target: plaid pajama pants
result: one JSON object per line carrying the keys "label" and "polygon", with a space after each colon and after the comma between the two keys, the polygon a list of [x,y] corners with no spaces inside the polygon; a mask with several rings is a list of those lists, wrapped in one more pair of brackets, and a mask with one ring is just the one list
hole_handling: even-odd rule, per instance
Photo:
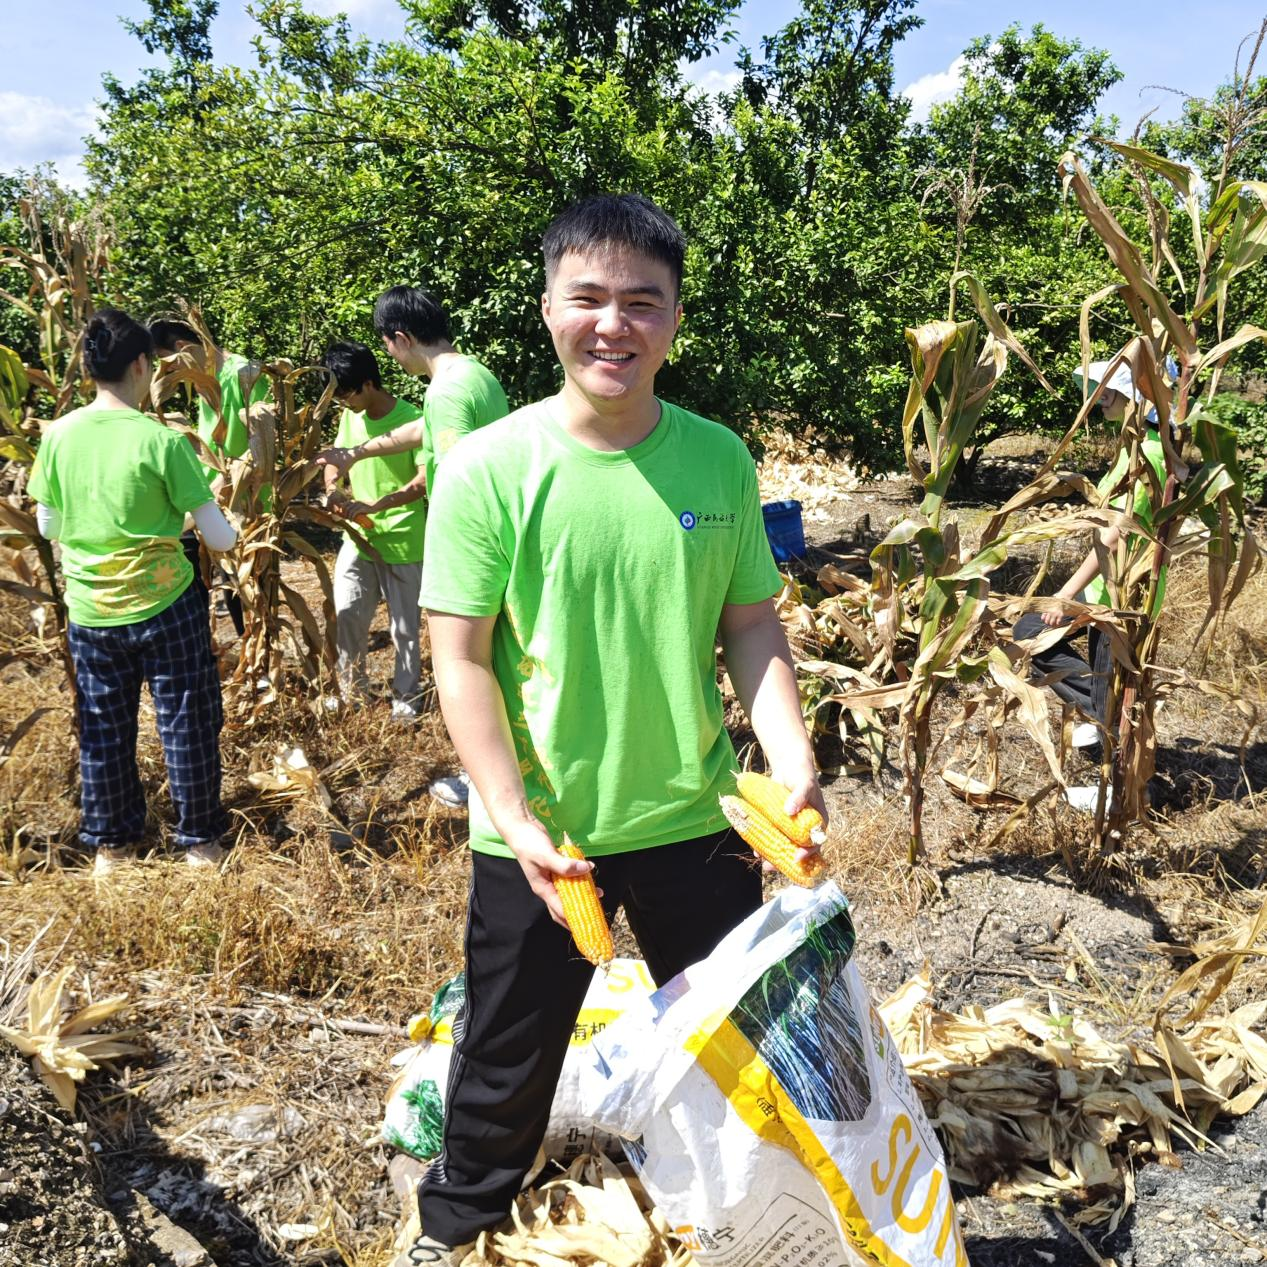
{"label": "plaid pajama pants", "polygon": [[169,608],[138,623],[102,628],[68,624],[68,641],[75,666],[82,784],[80,839],[89,847],[132,845],[143,837],[146,805],[136,759],[141,682],[149,684],[166,761],[170,791],[177,817],[175,841],[186,847],[217,840],[230,826],[220,801],[221,773],[219,738],[223,717],[218,671],[211,650],[206,602],[198,586],[191,585]]}

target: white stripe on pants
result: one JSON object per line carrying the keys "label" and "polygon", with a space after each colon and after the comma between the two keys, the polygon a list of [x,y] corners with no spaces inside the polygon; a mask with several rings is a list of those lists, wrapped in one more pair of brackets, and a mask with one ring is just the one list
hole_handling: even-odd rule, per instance
{"label": "white stripe on pants", "polygon": [[345,689],[364,690],[366,684],[365,661],[370,626],[380,598],[387,601],[395,661],[392,689],[394,699],[416,704],[420,693],[419,601],[422,563],[380,564],[362,557],[351,542],[345,540],[337,557],[334,580],[338,672]]}

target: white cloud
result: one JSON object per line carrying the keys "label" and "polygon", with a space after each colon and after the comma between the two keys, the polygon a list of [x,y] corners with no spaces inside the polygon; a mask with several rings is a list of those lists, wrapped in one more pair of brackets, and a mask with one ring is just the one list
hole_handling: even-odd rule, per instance
{"label": "white cloud", "polygon": [[912,103],[911,122],[923,122],[927,120],[932,106],[951,99],[958,91],[962,83],[967,58],[962,54],[953,60],[945,70],[923,75],[901,91]]}
{"label": "white cloud", "polygon": [[714,68],[702,70],[698,67],[685,67],[686,76],[690,82],[710,95],[733,92],[741,80],[741,73],[737,70],[720,71]]}
{"label": "white cloud", "polygon": [[83,137],[94,129],[97,113],[92,105],[66,106],[40,96],[7,91],[0,91],[0,171],[34,167],[37,163],[53,162],[61,176],[70,183],[81,184],[84,176],[79,163]]}

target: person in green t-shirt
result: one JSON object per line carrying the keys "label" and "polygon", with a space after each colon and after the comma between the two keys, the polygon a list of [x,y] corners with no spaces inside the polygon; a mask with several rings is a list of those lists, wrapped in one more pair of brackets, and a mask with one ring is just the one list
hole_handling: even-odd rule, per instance
{"label": "person in green t-shirt", "polygon": [[[423,455],[417,446],[413,451],[396,452],[359,461],[347,471],[353,500],[330,503],[347,519],[368,521],[362,536],[375,555],[365,552],[351,535],[346,535],[337,557],[334,582],[338,671],[346,689],[362,692],[366,686],[365,663],[370,624],[380,599],[387,602],[395,658],[392,718],[406,723],[420,715],[419,595],[425,526]],[[409,424],[422,415],[417,407],[384,391],[376,358],[367,346],[354,342],[337,342],[328,349],[324,363],[336,379],[336,398],[344,407],[335,441],[341,450],[351,449]],[[325,488],[330,495],[340,480],[338,466],[325,465]]]}
{"label": "person in green t-shirt", "polygon": [[[789,813],[811,804],[826,816],[787,643],[772,601],[781,583],[765,536],[754,464],[738,435],[655,396],[655,381],[678,328],[685,238],[670,216],[641,195],[600,195],[566,209],[546,230],[543,315],[564,374],[561,391],[465,438],[449,455],[429,506],[423,584],[437,688],[449,732],[478,792],[471,809],[472,874],[465,963],[468,1002],[448,1088],[443,1151],[419,1187],[422,1235],[397,1262],[459,1263],[478,1233],[502,1221],[541,1142],[562,1061],[593,967],[580,957],[567,930],[554,881],[594,870],[609,919],[621,905],[657,984],[708,955],[729,931],[761,905],[761,882],[752,854],[727,828],[717,798],[732,788],[736,757],[724,724],[715,641],[720,637],[730,678],[776,778],[790,788]],[[597,864],[558,853],[565,831]]]}
{"label": "person in green t-shirt", "polygon": [[[460,438],[508,414],[506,395],[492,373],[475,357],[459,353],[451,341],[449,320],[441,304],[431,293],[416,287],[396,286],[381,294],[375,305],[373,322],[387,352],[410,374],[428,378],[421,417],[355,446],[327,448],[316,459],[345,473],[362,460],[422,450],[427,496],[433,496],[438,466]],[[432,796],[453,807],[467,804],[470,778],[461,770],[455,775],[438,778],[428,788]]]}
{"label": "person in green t-shirt", "polygon": [[[206,447],[223,460],[238,458],[249,449],[249,434],[242,415],[246,406],[267,398],[270,383],[246,357],[214,346],[208,349],[190,324],[175,318],[160,318],[149,322],[156,352],[160,359],[184,351],[206,372],[214,374],[220,387],[221,403],[219,413],[199,395],[197,407],[197,433]],[[226,583],[224,589],[225,604],[236,632],[241,637],[244,631],[243,611],[240,597],[232,585]],[[195,572],[197,584],[202,585],[197,538],[191,533],[182,536],[182,544]],[[217,502],[225,497],[225,479],[215,468],[203,463],[203,468]],[[222,418],[226,427],[223,440],[218,442],[215,435]]]}
{"label": "person in green t-shirt", "polygon": [[212,652],[205,592],[193,586],[193,572],[179,541],[188,514],[210,550],[231,549],[237,535],[214,502],[193,448],[183,437],[140,411],[152,378],[153,344],[148,329],[121,312],[107,307],[91,317],[84,334],[84,365],[97,387],[94,403],[50,423],[38,449],[27,491],[35,500],[41,533],[60,544],[68,617],[68,644],[74,664],[82,785],[80,837],[96,851],[95,870],[103,874],[131,860],[145,827],[146,804],[135,760],[140,686],[148,682],[165,755],[171,796],[177,816],[176,837],[192,866],[213,867],[224,855],[219,839],[230,827],[220,801],[221,768],[218,740],[222,719],[219,673]]}
{"label": "person in green t-shirt", "polygon": [[[1112,669],[1109,639],[1096,628],[1088,626],[1086,659],[1071,645],[1077,636],[1063,638],[1031,656],[1031,676],[1037,680],[1058,672],[1065,675],[1050,685],[1055,695],[1076,709],[1083,720],[1073,726],[1072,745],[1093,755],[1101,747],[1103,728],[1107,723],[1108,693]],[[1140,448],[1161,487],[1167,481],[1164,451],[1157,428],[1156,411],[1138,396],[1129,368],[1122,364],[1104,381],[1112,362],[1099,360],[1088,367],[1089,388],[1105,384],[1098,403],[1105,420],[1121,424],[1132,401],[1143,411],[1146,428]],[[1097,551],[1093,547],[1054,597],[1090,604],[1110,605],[1110,596]],[[1013,637],[1023,641],[1070,623],[1072,618],[1057,611],[1024,614],[1014,627]],[[1153,500],[1147,482],[1140,480],[1133,490],[1133,514],[1145,528],[1152,528]],[[1123,450],[1114,465],[1096,487],[1101,497],[1108,496],[1125,478],[1129,457]],[[1067,787],[1066,798],[1075,808],[1094,812],[1099,785]],[[1121,536],[1116,528],[1104,528],[1098,533],[1102,548],[1112,551]],[[1153,611],[1159,611],[1166,585],[1166,567],[1162,568]],[[1113,503],[1119,509],[1126,507],[1125,493]]]}

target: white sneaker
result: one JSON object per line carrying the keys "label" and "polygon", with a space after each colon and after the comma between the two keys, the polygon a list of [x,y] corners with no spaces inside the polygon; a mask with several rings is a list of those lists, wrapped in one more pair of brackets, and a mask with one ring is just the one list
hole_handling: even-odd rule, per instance
{"label": "white sneaker", "polygon": [[93,867],[93,876],[100,877],[108,875],[135,862],[136,858],[136,850],[134,846],[99,846],[96,851]]}
{"label": "white sneaker", "polygon": [[[1098,784],[1088,786],[1070,786],[1065,789],[1064,798],[1071,807],[1080,812],[1091,814],[1095,814],[1099,790]],[[1111,809],[1113,798],[1113,790],[1111,786],[1105,786],[1105,813]]]}
{"label": "white sneaker", "polygon": [[396,1258],[393,1267],[427,1267],[434,1265],[441,1267],[459,1267],[475,1246],[473,1241],[456,1247],[446,1245],[424,1234],[420,1234],[409,1248]]}
{"label": "white sneaker", "polygon": [[431,796],[447,805],[457,808],[465,807],[469,800],[471,785],[469,775],[462,769],[456,775],[444,777],[433,782],[429,789]]}
{"label": "white sneaker", "polygon": [[401,724],[411,724],[418,721],[422,715],[421,708],[404,700],[396,700],[392,702],[391,715],[391,721]]}
{"label": "white sneaker", "polygon": [[187,848],[185,861],[189,867],[200,870],[211,870],[219,867],[227,854],[227,850],[216,842],[208,842]]}
{"label": "white sneaker", "polygon": [[1101,730],[1096,724],[1088,722],[1076,724],[1072,729],[1071,741],[1073,748],[1084,749],[1099,746],[1102,740]]}

